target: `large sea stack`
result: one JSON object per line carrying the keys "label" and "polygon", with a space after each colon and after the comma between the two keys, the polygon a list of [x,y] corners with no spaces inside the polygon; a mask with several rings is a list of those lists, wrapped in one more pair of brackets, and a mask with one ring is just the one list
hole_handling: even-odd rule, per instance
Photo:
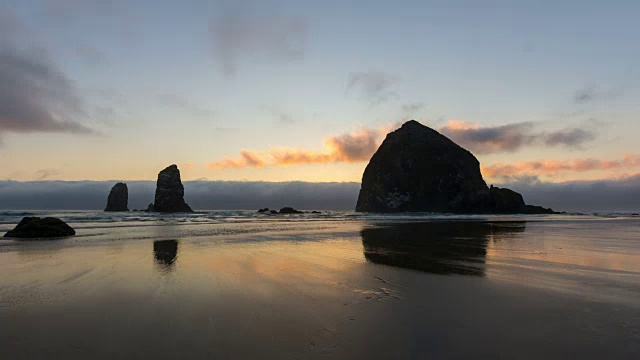
{"label": "large sea stack", "polygon": [[155,195],[155,202],[153,205],[153,211],[160,212],[194,212],[184,200],[184,188],[181,181],[180,172],[175,164],[164,169],[158,174],[157,185]]}
{"label": "large sea stack", "polygon": [[113,212],[117,212],[128,211],[128,189],[126,183],[118,183],[114,185],[109,194],[107,204],[105,211]]}
{"label": "large sea stack", "polygon": [[526,205],[521,195],[511,190],[487,186],[480,171],[480,164],[473,154],[438,132],[413,120],[404,123],[401,128],[388,134],[386,138],[371,159],[364,173],[356,208],[357,212],[427,212],[450,213],[490,213],[503,214],[526,213],[554,213],[549,209]]}

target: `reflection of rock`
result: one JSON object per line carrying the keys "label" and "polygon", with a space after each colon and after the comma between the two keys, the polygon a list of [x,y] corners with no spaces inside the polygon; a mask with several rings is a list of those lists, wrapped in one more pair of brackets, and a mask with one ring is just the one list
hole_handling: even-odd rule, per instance
{"label": "reflection of rock", "polygon": [[487,187],[480,170],[480,164],[473,154],[436,131],[415,121],[411,120],[403,124],[401,128],[388,134],[385,139],[371,159],[364,172],[356,208],[358,212],[434,212],[459,213],[553,213],[549,210],[526,205],[521,195],[511,190]]}
{"label": "reflection of rock", "polygon": [[26,238],[51,238],[71,236],[75,235],[75,230],[63,221],[57,218],[49,217],[44,218],[34,217],[24,217],[17,225],[14,229],[6,233],[3,237]]}
{"label": "reflection of rock", "polygon": [[108,196],[108,202],[105,211],[114,211],[112,212],[128,211],[128,189],[126,183],[118,183],[113,186]]}
{"label": "reflection of rock", "polygon": [[365,258],[370,261],[375,263],[430,272],[440,274],[455,274],[483,276],[487,244],[490,238],[513,235],[525,231],[525,222],[498,222],[494,223],[482,222],[443,222],[386,224],[378,227],[365,228],[361,232]]}
{"label": "reflection of rock", "polygon": [[153,205],[153,211],[160,212],[194,212],[184,200],[184,188],[180,176],[180,172],[176,165],[171,165],[161,171],[158,175],[155,197],[155,201]]}
{"label": "reflection of rock", "polygon": [[178,240],[160,240],[158,241],[154,241],[153,248],[154,246],[154,258],[157,263],[161,265],[169,266],[173,265],[175,261],[177,256],[178,246]]}

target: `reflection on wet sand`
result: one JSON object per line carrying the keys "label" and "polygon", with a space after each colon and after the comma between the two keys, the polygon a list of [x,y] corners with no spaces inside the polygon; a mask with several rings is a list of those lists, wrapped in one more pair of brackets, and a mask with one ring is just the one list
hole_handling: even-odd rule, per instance
{"label": "reflection on wet sand", "polygon": [[365,258],[374,263],[417,270],[439,274],[451,274],[485,276],[485,264],[488,242],[497,238],[512,237],[525,231],[525,222],[504,222],[496,223],[476,221],[472,222],[458,222],[440,221],[441,222],[405,223],[387,224],[365,228],[361,232]]}
{"label": "reflection on wet sand", "polygon": [[173,268],[175,262],[177,257],[178,247],[178,240],[160,240],[158,241],[154,241],[153,245],[154,251],[154,258],[156,263],[164,268],[169,270]]}

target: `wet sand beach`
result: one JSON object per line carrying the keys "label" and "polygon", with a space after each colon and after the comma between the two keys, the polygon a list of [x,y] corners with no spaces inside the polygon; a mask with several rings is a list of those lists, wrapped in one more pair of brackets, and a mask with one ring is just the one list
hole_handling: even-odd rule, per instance
{"label": "wet sand beach", "polygon": [[362,359],[475,358],[588,358],[631,359],[640,357],[640,225],[639,219],[570,218],[550,217],[449,219],[312,219],[290,218],[255,221],[188,222],[155,220],[151,222],[76,223],[77,237],[53,241],[0,241],[0,349],[12,359],[215,358],[257,358],[280,359],[321,358]]}

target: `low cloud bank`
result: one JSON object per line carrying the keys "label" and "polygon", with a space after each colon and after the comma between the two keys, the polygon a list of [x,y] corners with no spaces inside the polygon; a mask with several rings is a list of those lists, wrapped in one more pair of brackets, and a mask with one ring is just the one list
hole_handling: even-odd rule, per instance
{"label": "low cloud bank", "polygon": [[528,203],[552,208],[557,211],[604,212],[640,212],[640,174],[620,179],[588,181],[578,181],[562,183],[549,183],[541,182],[534,178],[518,180],[504,185],[522,194]]}
{"label": "low cloud bank", "polygon": [[[263,207],[279,208],[285,206],[292,206],[299,209],[342,210],[354,210],[360,185],[356,183],[261,182],[206,181],[184,182],[186,201],[195,209],[257,209]],[[626,179],[561,183],[544,183],[532,178],[521,179],[507,184],[496,184],[522,193],[528,203],[566,211],[640,211],[640,174]],[[99,210],[104,208],[108,194],[115,181],[36,181],[30,182],[0,181],[0,209],[9,210],[73,210]],[[130,209],[143,209],[154,199],[155,181],[128,181]]]}
{"label": "low cloud bank", "polygon": [[[188,181],[183,183],[185,188],[185,200],[195,209],[256,209],[264,207],[279,208],[289,206],[301,209],[323,209],[349,210],[354,209],[360,187],[360,183],[320,183],[298,182],[245,182],[223,181]],[[66,210],[98,210],[104,208],[109,191],[116,181],[34,181],[28,182],[0,181],[0,209],[10,210],[15,209],[47,210],[51,209]],[[154,199],[155,181],[127,181],[129,192],[129,209],[145,209]]]}

